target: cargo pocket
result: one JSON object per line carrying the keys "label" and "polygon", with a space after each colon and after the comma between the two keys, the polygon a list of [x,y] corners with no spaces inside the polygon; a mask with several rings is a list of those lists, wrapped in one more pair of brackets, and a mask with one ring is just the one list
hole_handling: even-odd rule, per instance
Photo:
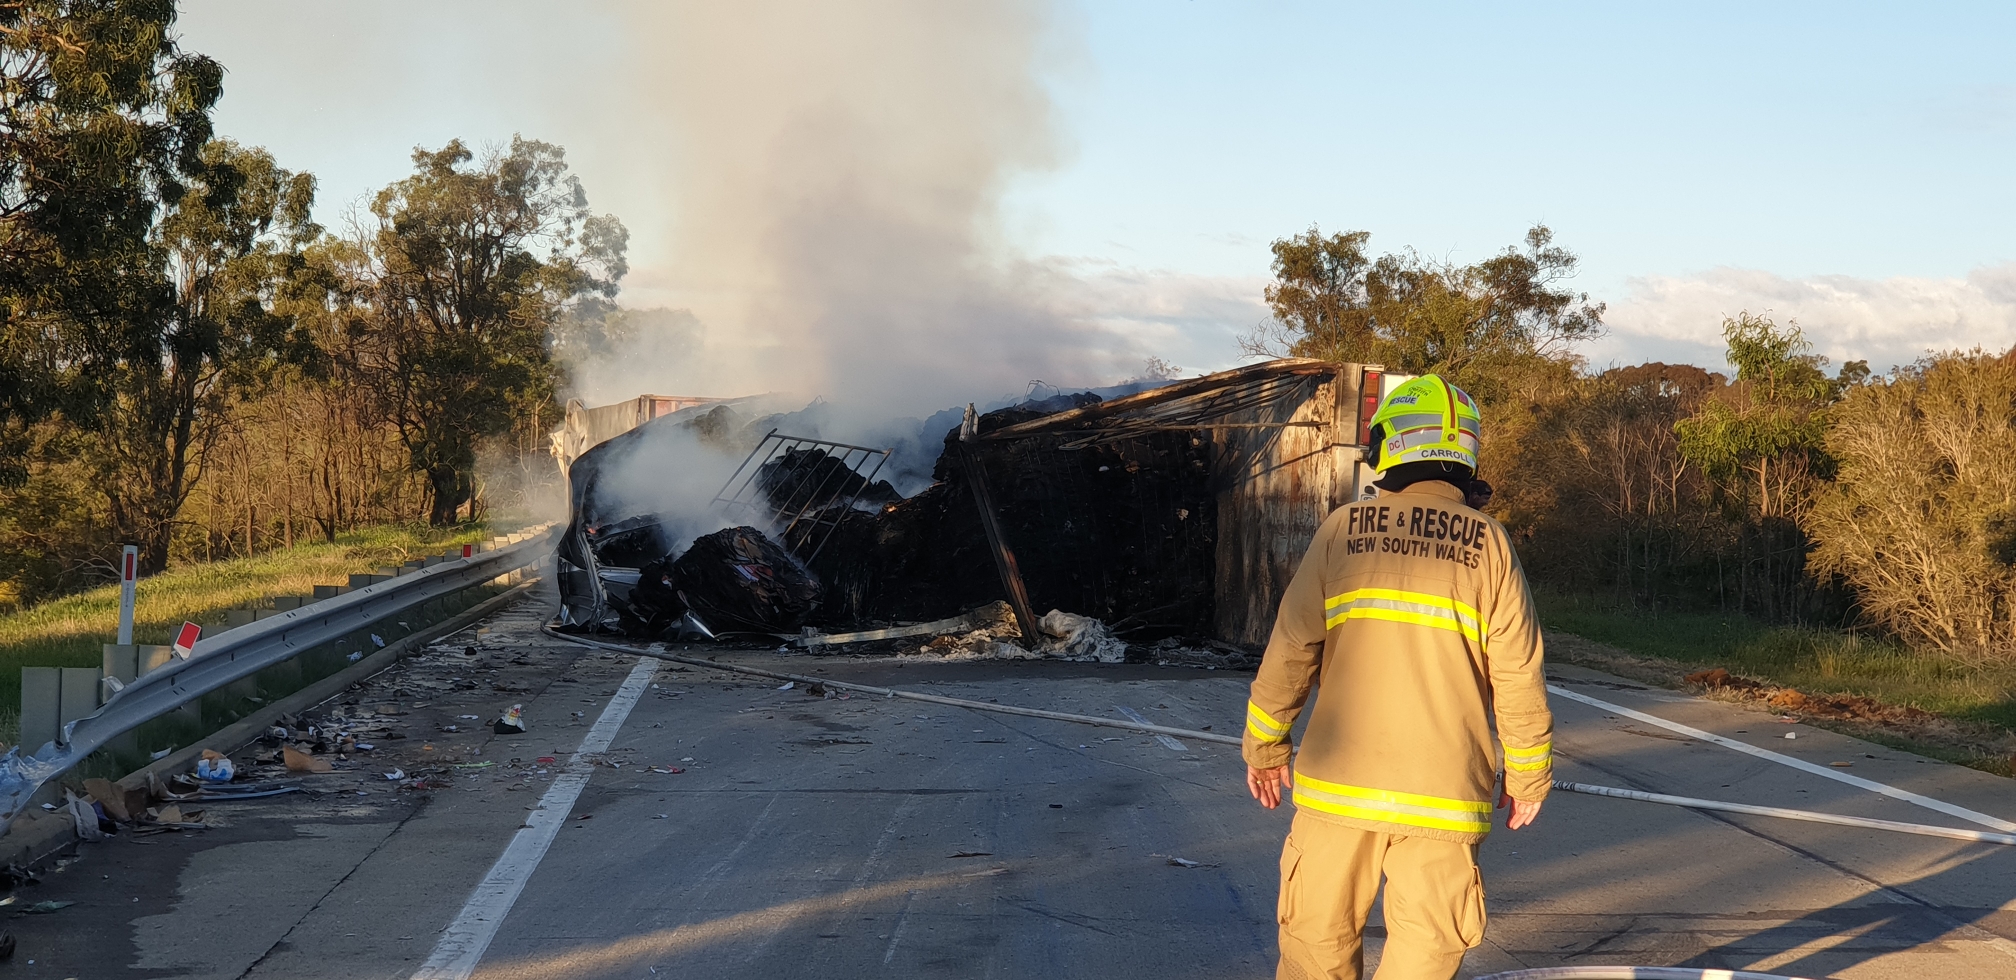
{"label": "cargo pocket", "polygon": [[1481,878],[1481,870],[1473,864],[1470,879],[1458,911],[1458,934],[1466,948],[1475,948],[1483,942],[1487,921],[1484,889]]}
{"label": "cargo pocket", "polygon": [[1292,835],[1285,840],[1280,861],[1280,886],[1277,904],[1277,922],[1284,927],[1291,921],[1296,909],[1295,895],[1297,883],[1295,878],[1302,854]]}

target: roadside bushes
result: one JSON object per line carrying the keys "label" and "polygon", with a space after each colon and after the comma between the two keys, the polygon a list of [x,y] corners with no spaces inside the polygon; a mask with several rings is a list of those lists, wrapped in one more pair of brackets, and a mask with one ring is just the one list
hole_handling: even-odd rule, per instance
{"label": "roadside bushes", "polygon": [[1818,498],[1804,521],[1815,546],[1810,559],[1815,572],[1838,574],[1855,590],[1866,618],[1910,642],[1971,658],[2016,660],[2016,358],[1977,351],[1934,356],[1897,372],[1893,378],[1855,387],[1831,410],[1825,446],[1839,470]]}

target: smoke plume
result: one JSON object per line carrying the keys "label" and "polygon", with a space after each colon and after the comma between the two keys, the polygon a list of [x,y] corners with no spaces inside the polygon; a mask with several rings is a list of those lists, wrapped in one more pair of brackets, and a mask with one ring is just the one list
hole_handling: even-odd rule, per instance
{"label": "smoke plume", "polygon": [[725,396],[776,390],[823,396],[871,415],[912,414],[1020,390],[1032,379],[1072,385],[1116,380],[1146,358],[1127,332],[1101,327],[1067,269],[1017,255],[1003,237],[1002,195],[1015,178],[1056,166],[1062,153],[1042,72],[1061,55],[1049,5],[1038,0],[984,4],[886,0],[851,4],[656,4],[628,14],[623,29],[649,51],[629,58],[630,82],[663,116],[639,121],[637,146],[664,147],[669,259],[627,284],[631,293],[692,311],[701,329],[678,337],[640,336],[632,347],[576,371],[590,400],[615,400],[644,390]]}

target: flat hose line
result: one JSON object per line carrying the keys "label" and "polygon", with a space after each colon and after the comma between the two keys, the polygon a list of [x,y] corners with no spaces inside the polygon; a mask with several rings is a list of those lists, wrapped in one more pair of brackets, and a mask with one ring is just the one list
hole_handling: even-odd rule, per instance
{"label": "flat hose line", "polygon": [[[541,629],[551,637],[573,644],[728,672],[767,678],[976,710],[1069,722],[1237,746],[1242,738],[1216,733],[957,698],[761,669],[566,635],[547,625]],[[1574,793],[1705,810],[1719,811],[2002,845],[2016,845],[2016,834],[1967,830],[1783,808],[1724,802],[1557,780],[1552,783],[1556,789]],[[1655,980],[1729,977],[1738,980],[1766,978],[1770,975],[1681,970],[1677,973],[1596,974],[1523,972],[1498,975],[1490,980],[1539,980],[1543,977],[1641,977]],[[1571,969],[1621,969],[1601,967],[1575,967]]]}
{"label": "flat hose line", "polygon": [[1479,977],[1475,980],[1802,980],[1781,975],[1723,969],[1578,965],[1574,966],[1535,968],[1504,972]]}

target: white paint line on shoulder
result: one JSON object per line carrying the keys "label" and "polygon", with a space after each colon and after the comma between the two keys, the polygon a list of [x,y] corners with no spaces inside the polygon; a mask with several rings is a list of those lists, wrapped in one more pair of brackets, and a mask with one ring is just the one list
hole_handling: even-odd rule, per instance
{"label": "white paint line on shoulder", "polygon": [[442,935],[429,959],[413,975],[413,980],[467,980],[470,976],[570,814],[593,769],[593,755],[606,751],[660,666],[655,659],[639,658],[627,677],[516,834]]}
{"label": "white paint line on shoulder", "polygon": [[1550,684],[1546,687],[1550,693],[1759,758],[1913,804],[2000,831],[2016,833],[2016,824],[1983,813],[1863,778],[1711,733]]}
{"label": "white paint line on shoulder", "polygon": [[[1187,752],[1187,748],[1180,740],[1165,734],[1157,734],[1153,737],[1162,744],[1173,751],[1182,752]],[[1136,710],[1123,705],[1115,705],[1117,710],[1131,720],[1144,725],[1152,724]]]}

